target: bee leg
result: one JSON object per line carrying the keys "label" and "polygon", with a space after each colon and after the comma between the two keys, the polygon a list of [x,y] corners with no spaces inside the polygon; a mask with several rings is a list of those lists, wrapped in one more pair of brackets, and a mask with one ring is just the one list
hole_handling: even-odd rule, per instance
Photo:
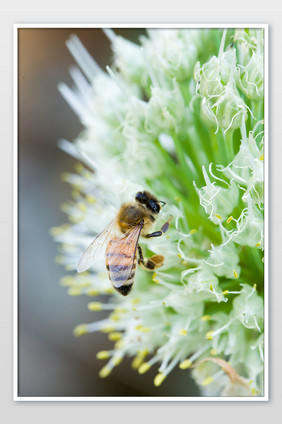
{"label": "bee leg", "polygon": [[138,264],[142,266],[145,269],[153,271],[154,270],[157,268],[158,268],[163,265],[165,259],[163,255],[154,255],[145,261],[142,250],[139,244],[138,243],[137,249],[138,247]]}
{"label": "bee leg", "polygon": [[146,238],[159,237],[163,235],[167,230],[169,227],[169,225],[172,219],[172,217],[171,215],[169,219],[161,228],[161,230],[145,235]]}

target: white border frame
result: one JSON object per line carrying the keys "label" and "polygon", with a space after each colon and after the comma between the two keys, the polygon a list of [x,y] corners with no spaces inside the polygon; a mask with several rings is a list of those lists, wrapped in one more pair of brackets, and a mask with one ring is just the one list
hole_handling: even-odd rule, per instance
{"label": "white border frame", "polygon": [[[109,401],[148,401],[152,402],[159,401],[221,401],[260,402],[269,400],[269,25],[264,23],[262,24],[217,24],[213,23],[207,24],[138,24],[127,23],[121,24],[112,23],[104,24],[79,24],[75,23],[71,24],[32,24],[25,24],[13,24],[13,401],[20,401]],[[264,170],[265,204],[264,230],[265,240],[264,277],[264,286],[265,290],[264,301],[264,328],[265,326],[264,351],[265,358],[264,365],[264,396],[258,397],[207,397],[203,396],[195,397],[111,397],[22,397],[18,396],[18,276],[18,71],[18,29],[23,28],[81,28],[86,29],[105,28],[111,28],[259,28],[264,29],[264,84],[265,100],[264,109],[265,131],[265,153]]]}

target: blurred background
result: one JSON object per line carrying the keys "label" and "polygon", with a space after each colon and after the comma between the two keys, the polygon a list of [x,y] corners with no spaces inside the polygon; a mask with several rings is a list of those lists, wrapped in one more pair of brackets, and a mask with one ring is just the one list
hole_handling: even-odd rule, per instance
{"label": "blurred background", "polygon": [[[113,343],[108,341],[106,334],[94,333],[75,338],[72,332],[74,327],[83,322],[87,323],[104,317],[103,312],[90,312],[87,308],[88,298],[80,296],[74,297],[68,296],[66,289],[59,285],[59,279],[65,275],[63,267],[56,264],[54,259],[57,254],[57,246],[49,234],[50,228],[66,222],[67,218],[60,209],[60,204],[71,199],[71,191],[69,185],[61,181],[62,172],[72,172],[76,161],[58,148],[57,142],[61,137],[71,141],[83,130],[77,117],[61,96],[57,88],[58,82],[72,83],[67,69],[75,63],[65,44],[70,35],[75,33],[102,68],[111,63],[111,53],[110,43],[101,29],[19,28],[18,33],[18,162],[19,203],[18,218],[19,227],[18,324],[18,396],[55,396],[198,396],[198,391],[189,376],[189,372],[176,369],[159,388],[154,387],[153,380],[158,371],[156,366],[142,376],[131,369],[131,359],[125,360],[105,379],[100,379],[98,373],[105,362],[96,360],[96,353],[101,350],[110,349]],[[140,35],[146,32],[141,29],[115,29],[115,32],[137,42]]]}

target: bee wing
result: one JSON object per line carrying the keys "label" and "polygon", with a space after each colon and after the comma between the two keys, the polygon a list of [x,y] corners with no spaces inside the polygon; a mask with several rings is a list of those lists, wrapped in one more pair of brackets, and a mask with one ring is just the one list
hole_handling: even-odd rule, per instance
{"label": "bee wing", "polygon": [[142,225],[138,225],[123,238],[114,237],[109,243],[106,250],[106,263],[109,274],[110,279],[114,287],[117,288],[121,287],[125,282],[134,278],[133,268],[137,267],[136,266],[136,251],[139,238],[142,227]]}
{"label": "bee wing", "polygon": [[116,223],[116,218],[110,222],[104,229],[94,240],[84,252],[81,257],[78,263],[77,268],[77,272],[81,273],[82,272],[87,270],[93,263],[96,252],[104,247],[105,245],[115,233]]}

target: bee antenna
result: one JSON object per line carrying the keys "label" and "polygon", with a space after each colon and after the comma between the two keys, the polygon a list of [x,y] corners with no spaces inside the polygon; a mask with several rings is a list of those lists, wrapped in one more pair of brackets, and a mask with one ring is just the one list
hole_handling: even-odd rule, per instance
{"label": "bee antenna", "polygon": [[162,201],[159,201],[160,204],[161,202],[163,206],[166,205],[166,202]]}

